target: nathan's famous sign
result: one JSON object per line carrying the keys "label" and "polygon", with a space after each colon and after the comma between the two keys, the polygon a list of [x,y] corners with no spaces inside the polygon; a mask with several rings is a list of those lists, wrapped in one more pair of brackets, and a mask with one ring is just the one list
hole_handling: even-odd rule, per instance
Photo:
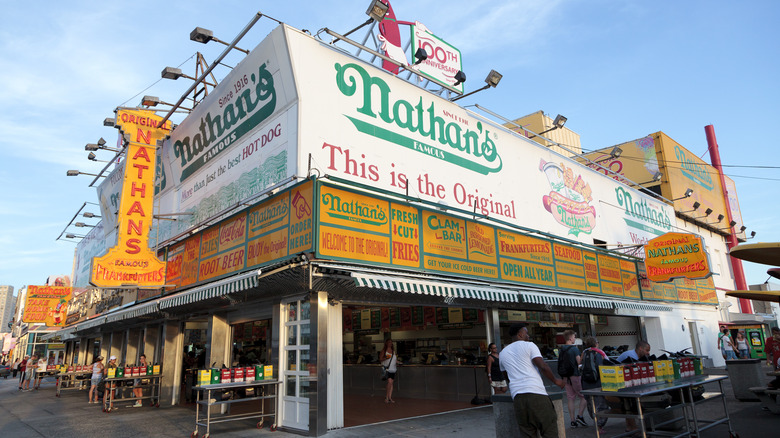
{"label": "nathan's famous sign", "polygon": [[701,238],[692,234],[674,233],[667,233],[654,239],[649,240],[645,248],[645,261],[648,279],[655,282],[666,282],[675,278],[702,279],[712,276],[707,255]]}
{"label": "nathan's famous sign", "polygon": [[68,303],[71,297],[72,287],[52,286],[28,286],[22,320],[27,323],[45,323],[46,326],[60,326],[64,325]]}
{"label": "nathan's famous sign", "polygon": [[161,286],[165,284],[165,262],[159,260],[154,252],[150,250],[148,243],[149,232],[152,224],[156,154],[157,141],[167,135],[171,128],[170,120],[160,127],[162,119],[152,111],[118,109],[117,114],[117,124],[129,141],[122,188],[122,193],[118,215],[118,233],[117,245],[109,250],[104,256],[94,258],[90,283],[100,287],[119,287],[123,285],[135,285],[147,287]]}

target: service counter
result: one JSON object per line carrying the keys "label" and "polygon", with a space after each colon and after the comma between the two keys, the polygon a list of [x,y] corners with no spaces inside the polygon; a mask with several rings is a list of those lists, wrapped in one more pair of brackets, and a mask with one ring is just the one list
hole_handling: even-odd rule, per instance
{"label": "service counter", "polygon": [[[399,366],[397,375],[394,381],[394,396],[423,399],[444,400],[470,402],[478,392],[480,398],[489,398],[491,394],[485,371],[485,365],[434,365],[415,364]],[[354,394],[384,396],[386,382],[380,379],[380,364],[345,364],[343,368],[344,372],[344,394]]]}

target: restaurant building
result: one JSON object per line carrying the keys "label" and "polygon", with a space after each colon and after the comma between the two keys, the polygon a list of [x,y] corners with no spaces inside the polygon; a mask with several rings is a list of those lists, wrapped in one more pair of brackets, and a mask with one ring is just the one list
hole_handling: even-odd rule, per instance
{"label": "restaurant building", "polygon": [[[698,353],[713,357],[718,317],[716,285],[730,282],[730,272],[721,266],[717,277],[651,285],[640,258],[625,251],[662,234],[687,227],[670,203],[620,182],[306,33],[282,24],[273,30],[163,141],[154,213],[175,219],[155,223],[153,245],[167,264],[163,289],[88,288],[92,259],[106,252],[117,239],[111,208],[104,209],[102,223],[78,247],[73,292],[65,328],[59,332],[68,361],[87,364],[97,355],[117,355],[120,363],[136,363],[141,352],[163,369],[163,405],[179,404],[191,398],[187,380],[191,369],[261,363],[272,366],[280,382],[279,427],[314,435],[345,426],[347,398],[383,394],[376,355],[390,337],[404,366],[398,381],[397,396],[419,399],[469,401],[477,390],[488,393],[482,369],[488,343],[507,344],[509,324],[527,321],[533,341],[553,361],[564,329],[598,337],[602,345],[631,347],[639,339],[650,341],[654,352],[681,350],[701,336]],[[121,180],[110,176],[98,192],[101,203],[107,208]],[[721,236],[707,241],[707,251],[721,259],[727,252]]]}

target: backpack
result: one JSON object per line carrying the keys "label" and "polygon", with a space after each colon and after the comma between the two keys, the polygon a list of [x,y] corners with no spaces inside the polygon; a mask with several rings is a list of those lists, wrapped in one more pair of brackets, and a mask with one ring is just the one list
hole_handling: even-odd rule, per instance
{"label": "backpack", "polygon": [[595,383],[599,381],[599,372],[598,367],[596,361],[596,355],[600,354],[590,349],[588,349],[583,352],[582,357],[582,381],[588,383]]}
{"label": "backpack", "polygon": [[558,374],[562,377],[570,377],[575,374],[576,366],[576,360],[570,353],[571,348],[575,348],[577,347],[571,346],[563,351],[558,360]]}

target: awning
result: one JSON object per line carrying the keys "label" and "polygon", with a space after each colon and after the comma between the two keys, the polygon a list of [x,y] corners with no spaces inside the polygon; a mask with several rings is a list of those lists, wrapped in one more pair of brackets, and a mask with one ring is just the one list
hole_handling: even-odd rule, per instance
{"label": "awning", "polygon": [[100,316],[81,323],[76,326],[76,331],[84,331],[101,325],[105,322],[106,318],[105,316]]}
{"label": "awning", "polygon": [[536,304],[564,306],[593,308],[612,309],[613,307],[612,301],[602,299],[580,296],[561,294],[538,292],[533,292],[521,291],[522,302]]}
{"label": "awning", "polygon": [[159,300],[159,309],[166,309],[180,306],[241,291],[247,289],[257,287],[258,281],[257,271],[253,270],[204,285]]}
{"label": "awning", "polygon": [[106,322],[113,322],[145,315],[155,312],[159,310],[158,303],[159,300],[154,300],[149,302],[144,303],[115,312],[106,316]]}
{"label": "awning", "polygon": [[672,307],[670,306],[658,304],[653,304],[645,302],[614,301],[613,300],[614,307],[618,309],[648,310],[653,311],[672,311]]}
{"label": "awning", "polygon": [[726,292],[726,296],[729,296],[737,298],[747,299],[761,301],[777,302],[780,303],[780,291],[774,290],[765,291],[757,290],[737,290]]}
{"label": "awning", "polygon": [[729,253],[732,257],[751,262],[776,266],[780,266],[780,243],[774,242],[747,244],[740,244],[731,249]]}
{"label": "awning", "polygon": [[61,340],[65,340],[69,338],[73,333],[75,328],[75,324],[74,326],[63,328],[59,330],[47,333],[40,336],[40,340],[49,340],[59,336]]}
{"label": "awning", "polygon": [[492,301],[513,302],[518,302],[518,294],[517,290],[498,288],[473,284],[415,279],[397,276],[391,276],[366,273],[352,272],[351,275],[354,279],[357,286],[390,290],[397,292],[446,297]]}

